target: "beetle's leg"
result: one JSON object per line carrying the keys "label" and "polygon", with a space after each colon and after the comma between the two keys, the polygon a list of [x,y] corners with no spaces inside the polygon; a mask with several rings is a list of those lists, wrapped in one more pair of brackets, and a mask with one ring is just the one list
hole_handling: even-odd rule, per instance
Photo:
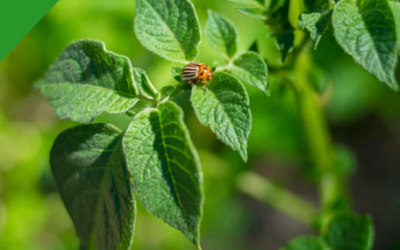
{"label": "beetle's leg", "polygon": [[207,91],[207,86],[208,85],[204,84],[205,90],[205,94]]}

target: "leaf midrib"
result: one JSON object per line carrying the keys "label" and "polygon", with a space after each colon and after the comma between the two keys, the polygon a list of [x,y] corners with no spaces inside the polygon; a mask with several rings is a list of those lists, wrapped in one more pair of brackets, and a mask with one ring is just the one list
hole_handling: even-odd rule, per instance
{"label": "leaf midrib", "polygon": [[[219,101],[217,102],[222,108],[227,117],[228,117],[230,124],[233,128],[237,144],[239,152],[241,150],[240,144],[237,132],[233,124],[232,120],[227,111],[222,103],[222,102],[214,92],[213,90],[214,90],[215,85],[213,85],[211,91],[209,92],[213,93],[214,97]],[[219,84],[222,82],[220,81],[218,84]]]}
{"label": "leaf midrib", "polygon": [[[165,156],[167,159],[168,168],[174,187],[174,189],[178,199],[179,205],[185,219],[186,223],[188,222],[187,220],[187,216],[180,197],[179,193],[177,189],[177,185],[170,165],[170,160],[168,154],[168,152],[166,146],[165,138],[163,128],[164,127],[163,124],[161,117],[161,111],[159,110],[157,110],[160,127],[160,131],[162,139]],[[190,232],[194,234],[193,230],[190,225],[191,224],[188,224],[188,228],[190,231]]]}
{"label": "leaf midrib", "polygon": [[[358,13],[361,17],[361,20],[363,24],[364,28],[367,32],[368,36],[371,40],[374,47],[374,48],[373,52],[378,59],[377,61],[379,62],[378,64],[381,72],[386,72],[383,67],[383,62],[381,58],[379,53],[377,53],[377,46],[369,30],[366,25],[364,16],[361,12],[361,8],[359,6],[359,2],[356,0],[351,0],[352,3],[354,3]],[[397,85],[392,83],[393,79],[391,79],[393,77],[388,77],[390,78],[390,85],[394,87],[395,88],[397,88]],[[382,13],[381,11],[378,12]],[[389,7],[390,9],[390,6]]]}
{"label": "leaf midrib", "polygon": [[[112,160],[113,159],[118,148],[121,147],[122,149],[122,142],[123,138],[122,135],[118,143],[114,149],[112,155],[111,155],[107,164],[107,167],[103,176],[103,179],[102,179],[99,191],[99,198],[95,207],[95,216],[94,218],[97,218],[99,212],[99,208],[101,203],[103,199],[103,191],[105,184],[105,180],[107,177],[111,168],[111,164]],[[90,238],[95,237],[95,231],[96,225],[97,220],[95,219],[93,225],[92,231],[90,234]],[[92,247],[92,242],[90,241],[89,243],[89,247]],[[123,223],[120,221],[119,225],[121,225]],[[120,195],[118,191],[117,190],[118,195]],[[119,216],[118,218],[120,219],[121,217]]]}

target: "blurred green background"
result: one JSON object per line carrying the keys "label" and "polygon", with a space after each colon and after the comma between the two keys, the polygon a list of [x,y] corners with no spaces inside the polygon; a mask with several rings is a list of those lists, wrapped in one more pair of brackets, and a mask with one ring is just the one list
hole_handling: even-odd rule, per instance
{"label": "blurred green background", "polygon": [[[70,42],[85,38],[97,39],[105,42],[108,50],[127,56],[131,59],[133,66],[145,69],[154,85],[158,88],[175,83],[171,75],[171,67],[183,65],[171,63],[144,49],[136,38],[133,29],[135,0],[68,0],[63,0],[58,3],[12,51],[0,64],[0,249],[15,250],[79,249],[79,243],[70,220],[59,196],[49,167],[49,153],[56,136],[65,129],[78,124],[71,122],[58,120],[44,98],[37,92],[32,90],[33,83],[40,78],[62,51]],[[290,88],[270,76],[271,98],[252,88],[248,88],[253,118],[253,126],[249,142],[249,162],[244,164],[238,155],[218,141],[208,128],[200,125],[192,111],[188,92],[175,100],[185,110],[185,119],[203,165],[206,198],[202,230],[202,249],[211,250],[229,249],[236,250],[278,249],[294,236],[315,233],[299,223],[237,191],[236,182],[239,173],[246,170],[254,170],[278,183],[286,186],[318,206],[318,195],[307,168],[307,143],[304,137],[295,95]],[[316,83],[326,85],[325,91],[318,97],[319,103],[324,108],[335,143],[346,145],[354,157],[357,167],[350,184],[355,212],[372,214],[376,230],[376,244],[374,249],[400,249],[400,94],[392,91],[360,68],[338,46],[332,37],[332,31],[328,31],[314,55],[315,75],[311,77]],[[279,65],[279,54],[267,28],[259,21],[245,17],[235,11],[232,3],[226,1],[204,0],[193,0],[203,28],[207,9],[212,9],[230,19],[239,31],[239,52],[245,52],[257,38],[261,54],[271,63]],[[133,249],[150,250],[183,250],[194,249],[191,243],[179,232],[167,226],[150,215],[139,205]],[[203,37],[198,60],[211,65],[222,63],[223,59],[213,51]],[[101,115],[96,122],[111,122],[125,129],[130,119],[124,115]]]}

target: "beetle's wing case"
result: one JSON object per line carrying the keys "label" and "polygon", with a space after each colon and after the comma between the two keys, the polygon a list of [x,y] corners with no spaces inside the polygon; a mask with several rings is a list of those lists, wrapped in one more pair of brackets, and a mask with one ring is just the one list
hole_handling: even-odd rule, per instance
{"label": "beetle's wing case", "polygon": [[193,62],[188,64],[183,68],[181,75],[182,80],[185,81],[189,81],[194,80],[198,78],[200,66],[203,65],[200,63]]}

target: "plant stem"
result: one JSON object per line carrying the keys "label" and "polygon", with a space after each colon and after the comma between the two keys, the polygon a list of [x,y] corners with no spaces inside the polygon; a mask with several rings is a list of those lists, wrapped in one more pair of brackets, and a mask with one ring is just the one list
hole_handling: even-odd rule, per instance
{"label": "plant stem", "polygon": [[323,213],[323,221],[332,212],[340,199],[347,197],[345,179],[335,172],[335,162],[336,158],[334,147],[332,144],[328,127],[325,120],[322,109],[318,104],[316,100],[316,95],[308,83],[308,75],[312,68],[312,62],[310,54],[305,51],[299,54],[296,64],[297,79],[294,85],[295,90],[298,97],[300,111],[303,121],[304,130],[307,138],[312,162],[319,171],[319,188],[321,203],[321,210]]}
{"label": "plant stem", "polygon": [[267,179],[262,177],[256,173],[252,172],[245,172],[239,176],[237,184],[240,191],[267,204],[294,219],[308,226],[312,226],[317,213],[317,209],[314,206],[295,194],[273,183]]}

